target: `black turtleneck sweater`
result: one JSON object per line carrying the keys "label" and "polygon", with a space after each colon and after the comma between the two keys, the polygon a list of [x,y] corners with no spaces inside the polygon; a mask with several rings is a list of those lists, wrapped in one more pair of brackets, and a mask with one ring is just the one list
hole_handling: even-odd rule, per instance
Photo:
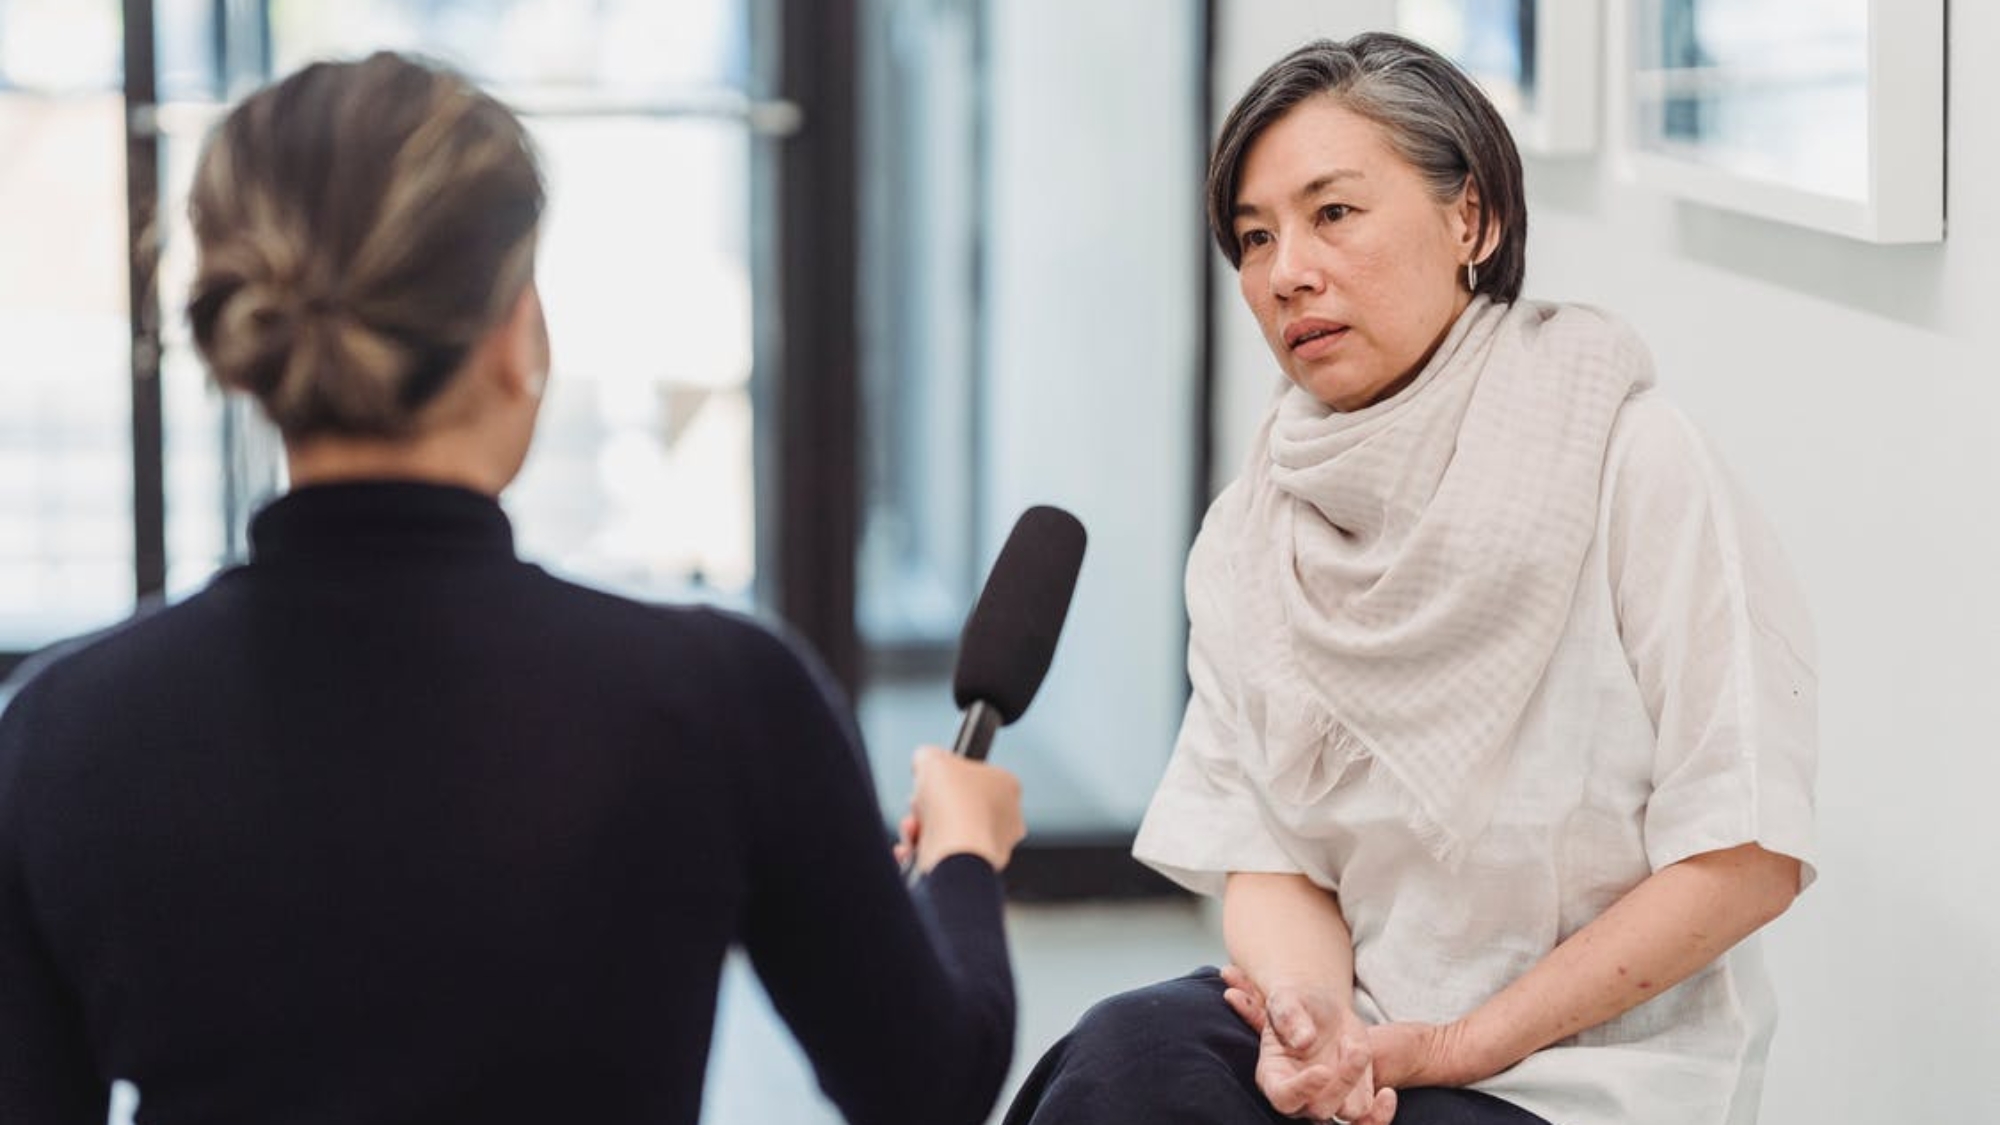
{"label": "black turtleneck sweater", "polygon": [[253,558],[195,595],[44,665],[0,716],[0,1124],[102,1125],[112,1079],[136,1083],[145,1125],[446,1125],[678,1123],[696,1121],[721,963],[730,944],[740,944],[834,1100],[853,1122],[968,1123],[983,1120],[1009,1065],[1014,1017],[997,879],[981,859],[947,859],[911,896],[897,876],[848,724],[811,665],[769,631],[721,611],[654,609],[568,584],[516,559],[501,508],[475,493],[412,483],[302,488],[265,509],[252,524]]}

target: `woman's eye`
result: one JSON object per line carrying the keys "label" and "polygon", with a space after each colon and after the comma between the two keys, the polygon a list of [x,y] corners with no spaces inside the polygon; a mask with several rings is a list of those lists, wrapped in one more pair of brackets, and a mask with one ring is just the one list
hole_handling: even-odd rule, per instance
{"label": "woman's eye", "polygon": [[1265,245],[1270,242],[1271,236],[1269,232],[1261,229],[1254,229],[1243,232],[1239,235],[1239,244],[1241,249],[1246,251],[1253,248]]}
{"label": "woman's eye", "polygon": [[1330,204],[1320,208],[1319,215],[1322,220],[1330,222],[1336,222],[1347,216],[1351,212],[1351,208],[1344,204]]}

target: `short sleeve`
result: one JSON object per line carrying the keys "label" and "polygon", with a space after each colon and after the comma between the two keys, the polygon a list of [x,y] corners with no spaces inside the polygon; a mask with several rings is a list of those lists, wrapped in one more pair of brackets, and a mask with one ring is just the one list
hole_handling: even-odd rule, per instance
{"label": "short sleeve", "polygon": [[1190,619],[1188,663],[1192,691],[1172,756],[1139,830],[1133,851],[1136,858],[1198,894],[1220,895],[1229,872],[1297,873],[1302,869],[1287,854],[1269,826],[1263,804],[1240,763],[1250,731],[1243,718],[1228,653],[1233,642],[1227,599],[1228,544],[1235,534],[1241,486],[1231,486],[1212,505],[1189,559],[1186,588]]}
{"label": "short sleeve", "polygon": [[1607,469],[1607,558],[1623,644],[1656,732],[1652,787],[1644,819],[1645,846],[1654,870],[1701,853],[1752,843],[1802,861],[1802,889],[1815,878],[1813,790],[1817,755],[1817,680],[1811,623],[1795,580],[1768,524],[1727,476],[1686,418],[1649,393],[1628,403],[1613,434]]}

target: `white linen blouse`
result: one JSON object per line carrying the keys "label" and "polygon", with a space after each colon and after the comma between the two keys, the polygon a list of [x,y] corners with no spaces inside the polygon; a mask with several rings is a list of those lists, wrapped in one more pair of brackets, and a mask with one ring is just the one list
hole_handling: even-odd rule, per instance
{"label": "white linen blouse", "polygon": [[[1179,742],[1139,832],[1134,855],[1194,891],[1218,895],[1229,872],[1302,873],[1337,896],[1354,938],[1355,1002],[1364,1020],[1448,1022],[1474,1010],[1653,872],[1697,854],[1749,843],[1800,859],[1812,882],[1816,682],[1810,621],[1772,534],[1684,417],[1652,390],[1627,401],[1611,429],[1593,539],[1560,641],[1504,760],[1491,822],[1454,863],[1438,859],[1409,825],[1406,798],[1366,755],[1329,760],[1317,791],[1288,790],[1244,727],[1228,666],[1232,621],[1220,586],[1189,585],[1191,697]],[[1694,976],[1619,1017],[1545,1049],[1475,1085],[1560,1125],[1748,1125],[1757,1115],[1764,1059],[1775,1020],[1775,1003],[1754,935]],[[1195,551],[1218,550],[1240,532],[1246,504],[1234,484],[1211,507]]]}

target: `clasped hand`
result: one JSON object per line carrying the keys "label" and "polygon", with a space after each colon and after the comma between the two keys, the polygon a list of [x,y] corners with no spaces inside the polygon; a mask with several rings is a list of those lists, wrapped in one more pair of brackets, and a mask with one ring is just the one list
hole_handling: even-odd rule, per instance
{"label": "clasped hand", "polygon": [[1278,1113],[1316,1120],[1341,1120],[1357,1125],[1389,1125],[1395,1116],[1398,1087],[1463,1084],[1450,1063],[1454,1037],[1449,1026],[1405,1022],[1370,1027],[1326,990],[1275,983],[1266,991],[1233,965],[1222,969],[1226,1002],[1261,1039],[1255,1080]]}

